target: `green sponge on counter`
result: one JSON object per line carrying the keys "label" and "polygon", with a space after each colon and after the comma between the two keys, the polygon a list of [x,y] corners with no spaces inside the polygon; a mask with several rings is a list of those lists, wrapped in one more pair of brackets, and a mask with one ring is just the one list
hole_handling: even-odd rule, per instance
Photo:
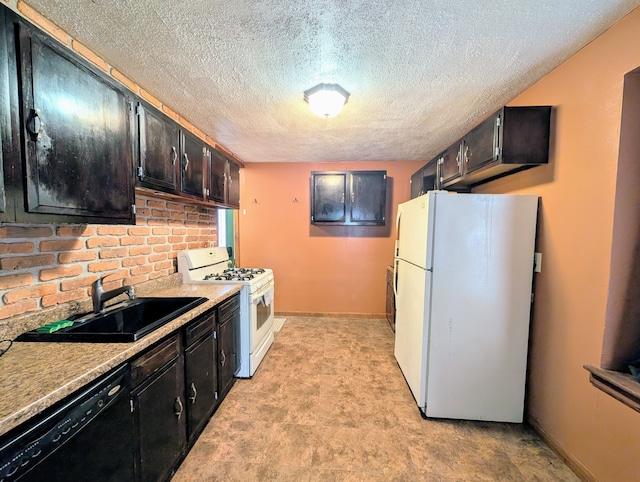
{"label": "green sponge on counter", "polygon": [[73,321],[69,320],[60,320],[55,322],[49,323],[40,327],[36,329],[37,332],[44,333],[52,333],[66,327],[73,325]]}

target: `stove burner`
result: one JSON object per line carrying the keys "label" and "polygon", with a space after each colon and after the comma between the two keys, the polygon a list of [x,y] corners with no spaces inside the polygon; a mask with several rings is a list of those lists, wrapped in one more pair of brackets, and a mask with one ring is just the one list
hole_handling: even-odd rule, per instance
{"label": "stove burner", "polygon": [[206,274],[203,278],[204,281],[210,280],[217,281],[249,281],[261,274],[265,273],[265,269],[259,268],[226,268],[222,272]]}

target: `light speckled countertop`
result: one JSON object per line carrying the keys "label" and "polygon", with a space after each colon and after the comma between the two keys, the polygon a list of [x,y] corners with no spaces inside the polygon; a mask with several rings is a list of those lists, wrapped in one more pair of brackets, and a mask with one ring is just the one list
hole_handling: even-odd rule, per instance
{"label": "light speckled countertop", "polygon": [[14,342],[12,347],[0,359],[0,436],[118,365],[132,358],[143,350],[179,328],[241,289],[241,285],[179,285],[152,292],[153,296],[172,297],[205,297],[209,300],[181,316],[157,329],[136,342],[128,343],[58,343]]}

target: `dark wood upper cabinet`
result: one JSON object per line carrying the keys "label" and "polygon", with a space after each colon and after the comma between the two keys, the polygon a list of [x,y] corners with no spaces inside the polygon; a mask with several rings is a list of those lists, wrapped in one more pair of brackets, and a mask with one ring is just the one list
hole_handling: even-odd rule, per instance
{"label": "dark wood upper cabinet", "polygon": [[504,107],[467,133],[460,142],[453,145],[448,150],[458,150],[461,162],[461,171],[459,176],[449,177],[444,173],[441,179],[442,187],[449,187],[455,184],[455,188],[470,187],[516,172],[532,167],[548,163],[551,120],[551,106],[526,106],[524,107]]}
{"label": "dark wood upper cabinet", "polygon": [[220,153],[214,149],[211,153],[209,161],[209,184],[208,199],[220,203],[224,203],[226,199],[225,192],[225,187],[227,163],[227,159]]}
{"label": "dark wood upper cabinet", "polygon": [[311,220],[312,224],[328,223],[335,224],[345,224],[347,220],[346,200],[347,190],[347,172],[313,172],[311,179]]}
{"label": "dark wood upper cabinet", "polygon": [[219,151],[215,149],[211,149],[209,165],[209,186],[206,199],[234,208],[239,208],[239,173],[240,167]]}
{"label": "dark wood upper cabinet", "polygon": [[411,199],[426,193],[428,191],[435,190],[439,184],[438,176],[438,167],[440,158],[435,158],[411,176]]}
{"label": "dark wood upper cabinet", "polygon": [[463,166],[461,161],[460,144],[459,142],[446,149],[437,159],[437,161],[440,166],[440,180],[439,178],[440,185],[448,185],[459,180],[463,173]]}
{"label": "dark wood upper cabinet", "polygon": [[138,179],[141,186],[153,189],[158,189],[168,192],[177,192],[177,171],[180,154],[180,130],[178,124],[156,109],[143,102],[138,102],[136,109],[138,121]]}
{"label": "dark wood upper cabinet", "polygon": [[386,171],[361,171],[350,173],[350,202],[350,221],[354,224],[384,224],[385,219],[386,199]]}
{"label": "dark wood upper cabinet", "polygon": [[119,84],[93,69],[84,61],[26,22],[17,20],[13,25],[18,31],[18,58],[21,84],[20,93],[20,129],[25,185],[25,217],[16,212],[16,221],[29,220],[29,214],[49,214],[80,218],[72,222],[85,221],[134,223],[133,205],[134,201],[132,123],[132,100]]}
{"label": "dark wood upper cabinet", "polygon": [[330,171],[328,172],[312,172],[311,181],[311,224],[350,225],[384,225],[386,220],[386,171]]}
{"label": "dark wood upper cabinet", "polygon": [[239,182],[240,170],[240,166],[232,161],[228,161],[227,192],[227,204],[232,207],[238,208],[240,200],[240,187]]}
{"label": "dark wood upper cabinet", "polygon": [[205,161],[208,155],[209,150],[203,141],[187,131],[181,129],[181,165],[180,163],[181,193],[203,198],[204,192],[204,179]]}

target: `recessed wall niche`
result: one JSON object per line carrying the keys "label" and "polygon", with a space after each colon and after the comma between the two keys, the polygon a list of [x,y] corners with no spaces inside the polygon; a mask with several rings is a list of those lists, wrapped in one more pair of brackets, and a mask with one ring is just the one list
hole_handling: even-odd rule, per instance
{"label": "recessed wall niche", "polygon": [[640,358],[640,67],[625,75],[624,80],[617,179],[616,188],[609,286],[601,363],[602,369],[627,372],[629,363]]}

